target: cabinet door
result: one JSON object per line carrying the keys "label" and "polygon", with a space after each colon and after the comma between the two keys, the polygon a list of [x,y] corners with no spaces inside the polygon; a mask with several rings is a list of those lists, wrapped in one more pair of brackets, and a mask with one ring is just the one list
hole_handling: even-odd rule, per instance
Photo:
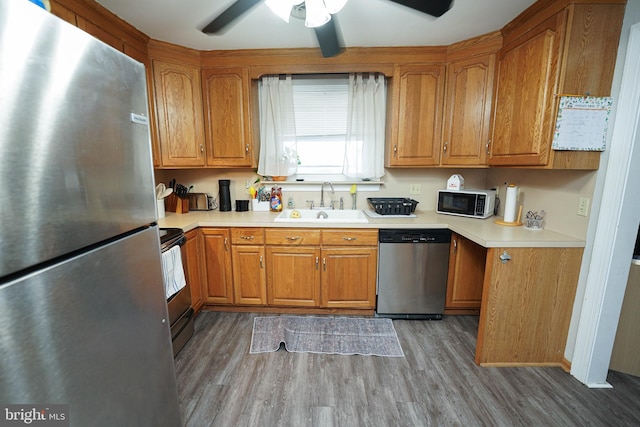
{"label": "cabinet door", "polygon": [[441,139],[445,66],[402,66],[395,69],[392,96],[392,138],[387,150],[387,166],[430,166],[438,164]]}
{"label": "cabinet door", "polygon": [[478,314],[481,306],[486,257],[486,248],[479,245],[454,233],[451,240],[447,290],[445,308],[447,314]]}
{"label": "cabinet door", "polygon": [[232,245],[233,279],[235,302],[238,305],[266,305],[267,300],[266,295],[266,281],[264,253],[264,246],[252,245]]}
{"label": "cabinet door", "polygon": [[554,96],[558,83],[559,62],[562,46],[564,27],[562,18],[566,18],[566,14],[562,13],[535,27],[519,40],[504,48],[498,69],[492,140],[488,164],[493,165],[546,165],[549,160],[551,140],[555,119]]}
{"label": "cabinet door", "polygon": [[582,257],[583,248],[488,248],[486,269],[476,351],[476,363],[488,365],[545,364],[558,366],[562,363]]}
{"label": "cabinet door", "polygon": [[193,230],[184,234],[186,237],[186,242],[181,249],[187,282],[190,290],[192,307],[196,312],[200,310],[204,302],[203,293],[203,285],[204,281],[203,276],[201,240],[198,230]]}
{"label": "cabinet door", "polygon": [[153,59],[152,64],[153,69],[159,142],[161,151],[162,166],[166,167],[175,166],[203,166],[205,162],[205,145],[202,112],[202,101],[200,75],[198,67],[172,63]]}
{"label": "cabinet door", "polygon": [[229,232],[227,229],[203,228],[202,232],[204,244],[204,260],[206,275],[206,280],[204,288],[204,297],[206,303],[215,304],[233,304],[234,301],[233,292],[231,254],[229,239]]}
{"label": "cabinet door", "polygon": [[445,105],[445,117],[443,130],[442,165],[481,165],[486,164],[486,155],[489,142],[489,134],[495,67],[495,53],[485,56],[454,62],[448,65],[448,74]]}
{"label": "cabinet door", "polygon": [[153,74],[151,66],[151,62],[146,52],[144,52],[128,44],[124,44],[124,53],[130,57],[144,64],[146,72],[147,82],[148,103],[149,125],[151,140],[153,160],[153,166],[158,167],[161,165],[160,150],[157,127],[153,87]]}
{"label": "cabinet door", "polygon": [[376,292],[377,256],[377,247],[357,247],[339,248],[324,248],[321,253],[322,275],[321,287],[322,291],[321,306],[329,308],[374,308]]}
{"label": "cabinet door", "polygon": [[205,121],[207,152],[207,165],[223,167],[238,166],[252,167],[253,154],[250,110],[251,112],[250,81],[247,68],[226,68],[222,69],[209,69],[203,70],[203,90],[205,106]]}
{"label": "cabinet door", "polygon": [[320,249],[316,247],[267,246],[266,250],[267,266],[267,299],[269,305],[278,306],[288,306],[319,307],[320,299]]}

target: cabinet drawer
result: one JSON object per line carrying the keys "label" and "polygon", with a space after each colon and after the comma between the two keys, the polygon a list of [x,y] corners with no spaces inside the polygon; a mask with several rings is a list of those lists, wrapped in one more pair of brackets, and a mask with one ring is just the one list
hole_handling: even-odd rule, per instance
{"label": "cabinet drawer", "polygon": [[266,237],[266,245],[320,245],[320,230],[296,229],[282,228],[284,229],[268,229],[265,231]]}
{"label": "cabinet drawer", "polygon": [[232,244],[248,244],[259,245],[264,244],[264,230],[261,228],[231,228],[231,234]]}
{"label": "cabinet drawer", "polygon": [[371,230],[338,229],[334,230],[322,230],[322,244],[325,246],[377,246],[378,240],[378,230]]}

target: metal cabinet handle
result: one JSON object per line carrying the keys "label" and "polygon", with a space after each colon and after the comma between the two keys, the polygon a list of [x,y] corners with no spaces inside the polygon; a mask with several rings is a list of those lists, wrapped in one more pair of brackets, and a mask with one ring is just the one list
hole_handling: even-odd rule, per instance
{"label": "metal cabinet handle", "polygon": [[264,256],[260,255],[259,260],[260,267],[261,269],[264,268],[263,265],[263,257]]}
{"label": "metal cabinet handle", "polygon": [[317,271],[319,268],[319,257],[315,257],[315,265]]}
{"label": "metal cabinet handle", "polygon": [[394,157],[397,157],[397,144],[395,144],[394,143],[393,152]]}
{"label": "metal cabinet handle", "polygon": [[323,258],[323,271],[326,271],[326,258]]}
{"label": "metal cabinet handle", "polygon": [[246,144],[245,147],[245,151],[247,155],[249,152],[249,144]]}
{"label": "metal cabinet handle", "polygon": [[228,240],[225,236],[224,241],[224,249],[227,253],[228,251]]}
{"label": "metal cabinet handle", "polygon": [[285,238],[290,241],[293,241],[298,240],[301,238],[298,236],[286,236]]}
{"label": "metal cabinet handle", "polygon": [[256,237],[252,235],[250,236],[240,236],[241,239],[248,240],[252,240]]}
{"label": "metal cabinet handle", "polygon": [[501,260],[503,264],[510,260],[511,260],[511,256],[505,251],[499,257]]}
{"label": "metal cabinet handle", "polygon": [[486,144],[486,154],[489,155],[490,155],[490,148],[491,140],[489,140]]}
{"label": "metal cabinet handle", "polygon": [[457,251],[457,239],[454,239],[453,242],[453,253],[455,254]]}
{"label": "metal cabinet handle", "polygon": [[443,150],[445,154],[447,153],[448,143],[448,141],[445,141],[443,146]]}
{"label": "metal cabinet handle", "polygon": [[204,153],[204,145],[202,144],[200,144],[200,149],[201,153]]}
{"label": "metal cabinet handle", "polygon": [[350,237],[347,236],[343,237],[343,240],[348,241],[353,241],[357,240],[357,237]]}

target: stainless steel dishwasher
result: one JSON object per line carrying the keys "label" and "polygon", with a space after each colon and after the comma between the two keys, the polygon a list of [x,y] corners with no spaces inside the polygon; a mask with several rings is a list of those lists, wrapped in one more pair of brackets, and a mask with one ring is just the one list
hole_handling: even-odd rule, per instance
{"label": "stainless steel dishwasher", "polygon": [[414,319],[442,319],[445,303],[451,234],[449,229],[380,229],[379,234],[379,249],[376,316],[383,317]]}

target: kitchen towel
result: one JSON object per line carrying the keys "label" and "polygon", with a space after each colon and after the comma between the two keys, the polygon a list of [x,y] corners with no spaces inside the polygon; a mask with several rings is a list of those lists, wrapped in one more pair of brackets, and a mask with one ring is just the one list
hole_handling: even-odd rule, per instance
{"label": "kitchen towel", "polygon": [[167,251],[162,253],[161,259],[164,285],[165,289],[166,297],[170,297],[186,286],[186,281],[182,264],[180,246],[177,245]]}
{"label": "kitchen towel", "polygon": [[507,186],[505,206],[504,217],[504,222],[511,223],[516,221],[516,217],[517,207],[516,209],[517,202],[518,186],[511,184]]}

